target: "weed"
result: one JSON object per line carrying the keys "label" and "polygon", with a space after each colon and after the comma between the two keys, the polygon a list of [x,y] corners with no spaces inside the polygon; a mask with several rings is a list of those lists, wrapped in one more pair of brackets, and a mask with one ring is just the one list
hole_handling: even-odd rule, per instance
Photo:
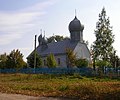
{"label": "weed", "polygon": [[63,86],[59,86],[58,89],[60,91],[65,91],[69,89],[69,86],[67,85],[61,85]]}

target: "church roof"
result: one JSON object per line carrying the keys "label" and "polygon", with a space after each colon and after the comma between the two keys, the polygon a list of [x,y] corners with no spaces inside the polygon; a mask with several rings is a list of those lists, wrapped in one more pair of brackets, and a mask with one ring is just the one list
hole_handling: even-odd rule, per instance
{"label": "church roof", "polygon": [[66,48],[69,48],[73,50],[76,46],[78,42],[71,42],[70,39],[67,39],[62,41],[56,42],[48,43],[46,48],[44,49],[42,49],[42,46],[38,46],[37,48],[37,52],[42,56],[44,57],[45,56],[50,55],[48,54],[53,53],[55,55],[61,55],[66,53]]}

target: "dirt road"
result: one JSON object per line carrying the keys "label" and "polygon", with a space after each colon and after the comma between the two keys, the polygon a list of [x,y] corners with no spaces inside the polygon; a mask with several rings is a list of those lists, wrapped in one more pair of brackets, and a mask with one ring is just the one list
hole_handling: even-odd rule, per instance
{"label": "dirt road", "polygon": [[77,99],[72,99],[64,98],[60,98],[46,97],[37,97],[29,96],[18,94],[10,94],[0,93],[0,100],[79,100]]}
{"label": "dirt road", "polygon": [[[10,94],[0,93],[0,100],[40,100],[38,97],[29,96],[17,94]],[[46,99],[41,99],[41,100],[45,100]]]}

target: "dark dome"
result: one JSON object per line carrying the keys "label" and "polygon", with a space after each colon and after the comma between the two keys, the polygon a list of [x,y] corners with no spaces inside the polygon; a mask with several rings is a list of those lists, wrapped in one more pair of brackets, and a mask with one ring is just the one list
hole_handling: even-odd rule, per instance
{"label": "dark dome", "polygon": [[83,32],[84,28],[84,25],[81,25],[81,29]]}
{"label": "dark dome", "polygon": [[75,17],[70,23],[69,25],[69,29],[70,33],[72,31],[82,31],[84,28],[83,24],[82,26],[81,24],[79,20],[78,20],[76,16]]}

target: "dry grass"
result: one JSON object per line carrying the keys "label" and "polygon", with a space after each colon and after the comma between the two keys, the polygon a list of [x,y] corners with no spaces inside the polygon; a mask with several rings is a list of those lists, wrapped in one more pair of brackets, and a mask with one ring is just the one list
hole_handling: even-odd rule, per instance
{"label": "dry grass", "polygon": [[10,93],[23,94],[35,96],[53,96],[62,97],[79,98],[82,100],[120,100],[120,81],[118,80],[104,79],[94,78],[90,78],[82,77],[78,75],[71,75],[73,76],[66,75],[68,76],[62,75],[42,75],[36,74],[38,75],[32,74],[0,74],[0,91],[6,93]]}

